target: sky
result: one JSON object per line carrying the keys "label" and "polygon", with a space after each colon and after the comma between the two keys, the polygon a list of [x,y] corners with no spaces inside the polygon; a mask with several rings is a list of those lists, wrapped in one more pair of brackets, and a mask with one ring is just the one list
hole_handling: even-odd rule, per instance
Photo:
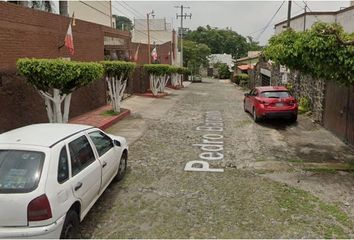
{"label": "sky", "polygon": [[[240,34],[244,36],[252,36],[255,40],[259,41],[261,45],[265,45],[274,32],[273,28],[275,24],[286,19],[288,5],[287,1],[283,4],[279,11],[272,21],[270,21],[283,1],[118,1],[112,0],[113,7],[112,8],[113,14],[123,15],[132,19],[137,18],[146,18],[146,14],[152,10],[155,12],[155,18],[166,18],[166,21],[172,23],[175,29],[179,28],[180,20],[176,18],[176,13],[180,13],[180,9],[174,8],[181,5],[191,7],[184,12],[192,14],[192,18],[184,20],[184,26],[193,30],[200,26],[210,25],[212,27],[224,28],[228,27]],[[348,7],[351,1],[320,1],[306,1],[311,11],[336,11],[343,7]],[[292,1],[292,17],[301,14],[304,10],[304,1]]]}

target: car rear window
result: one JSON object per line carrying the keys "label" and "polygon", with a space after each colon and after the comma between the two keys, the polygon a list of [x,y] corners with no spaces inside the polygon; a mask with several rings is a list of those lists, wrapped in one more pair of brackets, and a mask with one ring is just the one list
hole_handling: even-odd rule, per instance
{"label": "car rear window", "polygon": [[13,150],[0,150],[0,193],[21,193],[30,192],[34,190],[38,185],[40,178],[45,157],[45,154],[42,152],[33,151]]}
{"label": "car rear window", "polygon": [[286,98],[291,96],[289,92],[287,91],[265,91],[260,94],[261,97],[270,98]]}

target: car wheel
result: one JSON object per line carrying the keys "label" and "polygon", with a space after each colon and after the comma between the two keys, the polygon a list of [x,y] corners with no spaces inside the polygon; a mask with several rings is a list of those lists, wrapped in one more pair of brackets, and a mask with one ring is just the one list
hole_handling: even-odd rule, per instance
{"label": "car wheel", "polygon": [[254,122],[259,122],[260,120],[261,119],[257,116],[255,108],[253,108],[253,115],[252,113]]}
{"label": "car wheel", "polygon": [[295,115],[293,115],[290,120],[292,121],[290,122],[296,122],[297,120],[297,114]]}
{"label": "car wheel", "polygon": [[63,239],[76,239],[80,238],[79,227],[79,218],[77,213],[73,210],[69,210],[69,211],[66,215],[62,231],[61,232],[60,238]]}
{"label": "car wheel", "polygon": [[123,154],[121,158],[118,170],[116,177],[116,180],[119,181],[123,179],[125,175],[127,168],[127,160],[128,158],[126,153],[123,153]]}

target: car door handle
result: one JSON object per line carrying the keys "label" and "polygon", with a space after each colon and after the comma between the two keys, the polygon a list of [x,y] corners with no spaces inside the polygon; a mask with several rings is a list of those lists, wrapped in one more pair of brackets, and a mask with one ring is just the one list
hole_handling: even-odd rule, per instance
{"label": "car door handle", "polygon": [[82,182],[78,182],[75,187],[74,189],[75,191],[79,190],[82,186],[83,185]]}
{"label": "car door handle", "polygon": [[107,162],[103,162],[102,167],[103,169],[107,164]]}

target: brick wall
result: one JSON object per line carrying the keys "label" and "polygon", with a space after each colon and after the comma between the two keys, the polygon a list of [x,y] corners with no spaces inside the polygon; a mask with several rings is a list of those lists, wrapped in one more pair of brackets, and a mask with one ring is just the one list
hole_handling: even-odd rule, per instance
{"label": "brick wall", "polygon": [[[157,45],[157,49],[158,59],[159,63],[164,64],[171,64],[172,62],[173,52],[171,52],[171,42],[166,42],[166,43],[159,45]],[[147,64],[149,59],[148,58],[148,45],[146,44],[132,43],[131,46],[131,52],[132,56],[135,56],[136,51],[139,45],[137,65],[138,64]],[[152,44],[150,50],[152,51],[154,47]]]}
{"label": "brick wall", "polygon": [[[25,79],[16,73],[16,60],[23,57],[36,58],[50,58],[69,57],[73,60],[84,61],[99,61],[104,59],[104,35],[117,36],[131,40],[129,33],[115,30],[100,25],[79,20],[76,20],[76,25],[73,29],[75,52],[75,56],[69,56],[66,47],[58,49],[63,43],[70,19],[65,17],[4,2],[0,2],[0,106],[0,132],[15,128],[29,124],[43,122],[48,122],[43,100],[38,94],[33,87],[26,83]],[[106,104],[106,86],[104,80],[99,80],[89,86],[84,87],[74,92],[72,97],[70,111],[70,117],[74,117]]]}

